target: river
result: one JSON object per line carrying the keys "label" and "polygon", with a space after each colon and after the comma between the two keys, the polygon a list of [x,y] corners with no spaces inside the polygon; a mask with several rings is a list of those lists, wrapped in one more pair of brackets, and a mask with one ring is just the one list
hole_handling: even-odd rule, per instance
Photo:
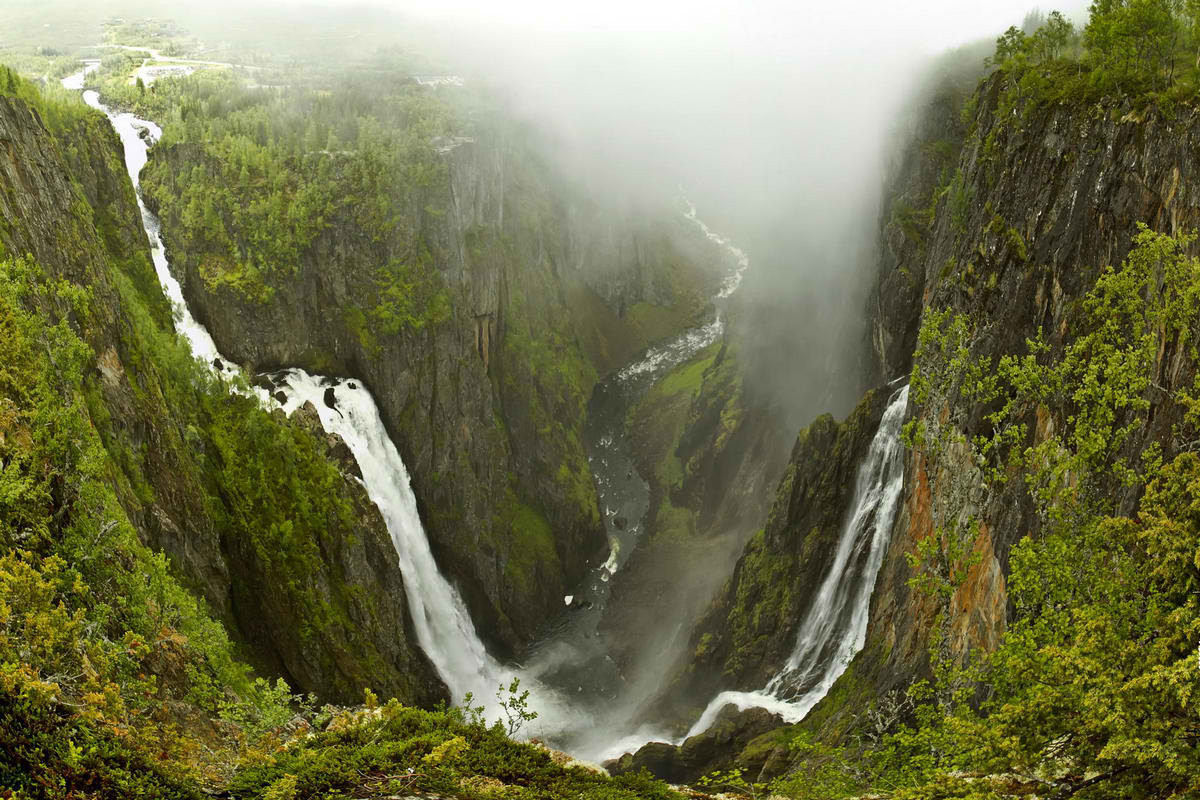
{"label": "river", "polygon": [[[486,651],[458,593],[438,570],[420,519],[406,468],[383,424],[371,393],[354,378],[313,375],[297,369],[274,373],[250,387],[238,367],[220,354],[210,334],[192,315],[163,245],[158,218],[143,204],[139,190],[138,203],[158,278],[173,307],[176,330],[188,341],[194,355],[221,376],[232,391],[254,393],[266,408],[282,408],[288,414],[311,402],[326,430],[343,438],[359,463],[365,488],[382,513],[397,554],[418,641],[458,701],[470,692],[490,720],[502,717],[495,689],[517,677],[531,693],[531,706],[540,717],[522,732],[552,741],[584,757],[601,759],[663,735],[652,729],[631,730],[617,702],[623,681],[596,631],[609,599],[609,579],[625,564],[644,531],[649,499],[648,484],[637,472],[625,422],[629,410],[657,380],[719,339],[724,333],[723,307],[740,285],[751,261],[732,242],[709,229],[686,200],[681,211],[703,238],[719,249],[727,267],[714,298],[712,319],[654,347],[598,384],[590,401],[585,429],[590,461],[611,546],[609,560],[593,570],[575,594],[564,598],[564,612],[524,666],[501,665]],[[693,730],[701,730],[724,703],[765,705],[791,718],[801,715],[832,685],[848,657],[861,648],[870,596],[898,491],[896,472],[897,414],[903,414],[903,389],[892,401],[859,478],[855,507],[834,562],[802,631],[792,662],[763,692],[718,696]],[[150,149],[163,133],[155,123],[104,106],[95,90],[84,90],[84,101],[107,116],[122,141],[128,174],[136,191]],[[64,87],[81,91],[99,62],[88,61],[83,70],[62,80]],[[811,627],[818,643],[803,644]]]}

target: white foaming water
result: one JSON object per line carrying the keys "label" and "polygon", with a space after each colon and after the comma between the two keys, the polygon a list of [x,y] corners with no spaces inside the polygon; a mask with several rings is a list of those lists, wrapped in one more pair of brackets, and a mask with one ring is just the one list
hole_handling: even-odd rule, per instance
{"label": "white foaming water", "polygon": [[[531,693],[531,707],[539,713],[538,727],[548,735],[569,723],[568,709],[552,693],[529,676],[499,664],[487,652],[458,593],[440,573],[421,522],[407,469],[385,428],[371,394],[356,380],[336,382],[294,368],[272,379],[288,397],[282,408],[289,414],[309,402],[316,408],[325,431],[339,435],[348,444],[362,473],[363,485],[383,516],[400,562],[410,614],[419,643],[436,667],[457,700],[472,692],[475,705],[483,704],[490,719],[501,713],[495,695],[498,686],[518,677]],[[337,407],[331,407],[323,401],[332,385]]]}
{"label": "white foaming water", "polygon": [[100,65],[100,59],[87,59],[82,62],[84,66],[82,70],[64,78],[60,81],[63,88],[74,91],[79,91],[83,89],[87,75],[99,69]]}
{"label": "white foaming water", "polygon": [[644,374],[653,372],[665,366],[681,363],[717,340],[725,328],[719,312],[711,322],[701,327],[690,329],[679,336],[663,345],[650,349],[643,358],[619,371],[618,376],[621,381]]}
{"label": "white foaming water", "polygon": [[744,274],[750,263],[746,253],[734,245],[731,240],[712,231],[703,221],[698,218],[695,206],[689,201],[684,199],[687,209],[685,217],[698,226],[707,239],[730,253],[734,257],[735,267],[724,279],[720,290],[714,299],[719,300],[728,298],[740,287]]}
{"label": "white foaming water", "polygon": [[846,521],[834,558],[799,630],[795,647],[783,669],[759,692],[721,692],[711,701],[695,724],[676,744],[707,729],[726,705],[733,704],[740,710],[752,707],[766,708],[790,723],[798,722],[823,698],[865,643],[871,596],[882,563],[903,484],[903,451],[900,435],[909,389],[905,385],[891,397],[858,475],[850,515]]}
{"label": "white foaming water", "polygon": [[[489,720],[501,717],[497,688],[521,677],[523,688],[531,690],[530,708],[538,712],[537,733],[548,736],[581,722],[557,695],[521,671],[502,666],[488,655],[458,594],[438,570],[420,520],[407,469],[386,431],[371,394],[358,381],[323,378],[294,368],[274,383],[287,397],[282,406],[263,388],[251,390],[266,407],[282,407],[288,415],[309,401],[316,408],[325,431],[338,434],[350,448],[362,472],[364,487],[382,514],[398,556],[410,612],[419,643],[445,681],[455,701],[471,692],[474,705],[482,705]],[[194,355],[230,381],[231,391],[240,391],[233,380],[242,373],[219,353],[209,332],[190,314],[178,280],[172,275],[161,238],[159,219],[147,209],[138,191],[137,200],[159,280],[173,307],[177,331],[187,340]],[[147,161],[149,147],[162,136],[159,126],[128,113],[116,113],[100,103],[96,91],[86,91],[83,98],[88,105],[106,114],[123,143],[127,170],[136,190],[140,185],[140,173]],[[62,81],[65,87],[83,86],[83,71]],[[333,386],[337,409],[324,403],[326,390]]]}
{"label": "white foaming water", "polygon": [[711,298],[717,306],[713,320],[706,325],[690,329],[665,344],[649,349],[642,359],[627,366],[618,372],[618,378],[623,381],[683,362],[717,340],[724,333],[724,323],[722,318],[720,304],[734,294],[741,284],[745,273],[750,264],[749,257],[728,238],[715,233],[698,217],[696,208],[689,200],[681,197],[681,201],[686,207],[684,217],[697,226],[706,239],[725,251],[732,258],[733,268],[723,277],[719,291]]}
{"label": "white foaming water", "polygon": [[465,81],[461,76],[453,75],[430,75],[428,76],[416,76],[415,79],[418,84],[434,88],[445,86],[460,88],[465,85]]}

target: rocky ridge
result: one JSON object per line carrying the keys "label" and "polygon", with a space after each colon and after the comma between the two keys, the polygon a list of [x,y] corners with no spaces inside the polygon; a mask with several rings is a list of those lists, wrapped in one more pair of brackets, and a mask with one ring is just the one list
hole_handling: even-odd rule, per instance
{"label": "rocky ridge", "polygon": [[[348,219],[333,220],[304,254],[295,278],[278,287],[265,305],[243,297],[226,285],[210,285],[201,274],[206,252],[181,219],[165,215],[164,234],[197,317],[209,328],[222,352],[257,371],[288,366],[357,377],[370,388],[409,471],[435,557],[463,594],[480,633],[501,656],[518,654],[587,570],[604,559],[606,541],[581,435],[587,400],[598,375],[626,361],[650,342],[686,327],[704,316],[708,282],[717,276],[679,221],[643,220],[595,208],[564,190],[515,143],[501,135],[482,135],[443,154],[446,178],[405,198],[412,223],[393,240],[371,241]],[[377,268],[408,251],[412,232],[430,252],[451,303],[447,319],[387,336],[364,329],[355,311],[378,302]],[[145,185],[150,202],[206,157],[190,144],[153,151]]]}
{"label": "rocky ridge", "polygon": [[[285,596],[259,557],[222,525],[209,466],[214,453],[205,450],[205,425],[212,423],[202,408],[171,406],[183,390],[178,366],[171,362],[171,314],[154,273],[133,192],[121,160],[122,149],[106,118],[90,112],[60,130],[50,130],[35,110],[20,100],[0,96],[0,187],[0,254],[29,256],[49,276],[89,289],[88,318],[76,320],[97,361],[86,379],[91,417],[119,471],[113,476],[122,505],[146,545],[166,552],[179,576],[247,646],[246,654],[272,674],[286,676],[297,689],[335,701],[354,702],[365,685],[414,703],[431,704],[445,697],[445,688],[411,636],[400,576],[385,527],[359,485],[347,477],[335,491],[356,511],[353,529],[331,523],[324,560],[311,579],[313,592],[350,622],[310,631],[320,643],[301,635],[306,624],[294,609],[278,606]],[[275,424],[317,444],[313,430],[279,419]],[[46,314],[72,316],[64,309],[46,309]]]}

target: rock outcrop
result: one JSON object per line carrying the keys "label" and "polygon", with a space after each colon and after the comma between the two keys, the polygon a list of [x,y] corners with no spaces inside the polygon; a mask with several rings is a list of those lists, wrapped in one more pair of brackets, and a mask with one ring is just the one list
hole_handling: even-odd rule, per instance
{"label": "rock outcrop", "polygon": [[[330,520],[326,550],[311,575],[295,576],[346,618],[348,624],[316,630],[292,608],[281,606],[287,596],[277,574],[261,569],[263,557],[222,523],[220,492],[209,442],[210,410],[198,404],[197,389],[171,326],[171,312],[155,275],[132,186],[122,164],[122,148],[106,118],[90,111],[50,128],[25,102],[0,95],[0,197],[0,256],[27,256],[49,279],[66,281],[89,292],[86,307],[40,309],[77,327],[96,357],[95,367],[83,376],[89,414],[115,466],[112,477],[121,503],[144,543],[167,554],[183,583],[246,645],[246,655],[268,674],[287,677],[296,691],[315,693],[326,701],[354,702],[365,686],[411,703],[432,704],[447,698],[445,687],[413,639],[401,577],[390,540],[375,508],[352,478],[332,488],[355,512],[351,525]],[[266,421],[310,440],[324,435],[300,422]]]}
{"label": "rock outcrop", "polygon": [[[651,341],[682,329],[703,315],[712,278],[702,261],[693,263],[682,222],[598,210],[568,190],[503,130],[487,130],[442,154],[445,172],[429,188],[402,187],[395,201],[405,223],[383,240],[364,234],[350,212],[329,221],[266,303],[247,298],[226,284],[206,282],[204,239],[165,206],[164,235],[197,317],[207,325],[224,353],[257,371],[290,365],[359,378],[370,388],[409,472],[436,559],[462,593],[480,632],[500,656],[518,654],[544,620],[603,554],[606,542],[581,436],[587,401],[597,377],[625,361]],[[414,240],[427,250],[449,299],[449,314],[424,326],[385,333],[363,315],[379,303],[378,269],[411,255]],[[209,156],[189,142],[153,150],[144,186],[151,204]]]}
{"label": "rock outcrop", "polygon": [[[775,484],[787,461],[787,438],[782,430],[781,413],[756,392],[740,361],[736,332],[728,335],[663,377],[629,412],[627,426],[639,474],[648,480],[649,508],[637,547],[612,582],[612,597],[599,630],[609,641],[609,652],[624,675],[626,693],[661,691],[664,676],[682,668],[691,653],[686,636],[688,627],[705,612],[744,546],[766,518]],[[658,723],[663,716],[661,708],[646,704],[640,714],[647,722]],[[658,642],[649,652],[645,641]]]}
{"label": "rock outcrop", "polygon": [[779,717],[763,709],[755,708],[739,711],[733,704],[725,707],[707,730],[688,738],[679,746],[663,742],[652,742],[642,746],[636,753],[628,754],[603,764],[611,774],[617,775],[645,770],[667,781],[680,784],[697,782],[704,777],[741,763],[739,756],[751,742],[779,727],[782,723]]}

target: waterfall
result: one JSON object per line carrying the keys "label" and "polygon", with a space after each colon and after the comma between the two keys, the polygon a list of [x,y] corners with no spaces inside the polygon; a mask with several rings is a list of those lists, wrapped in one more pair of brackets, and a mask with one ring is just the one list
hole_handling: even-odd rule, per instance
{"label": "waterfall", "polygon": [[[551,735],[579,721],[556,694],[525,673],[499,664],[487,652],[460,596],[438,569],[421,522],[406,467],[387,432],[372,396],[358,380],[316,376],[294,368],[272,376],[273,389],[249,388],[266,408],[283,408],[289,415],[307,402],[312,402],[326,431],[340,436],[351,450],[361,470],[363,487],[381,512],[394,545],[418,642],[435,666],[456,702],[471,692],[474,706],[483,705],[487,719],[501,717],[496,688],[521,677],[523,689],[530,689],[530,708],[540,715],[530,734]],[[220,354],[210,334],[191,314],[178,281],[171,272],[156,216],[146,207],[139,192],[140,173],[147,161],[149,147],[160,138],[162,131],[155,123],[104,107],[95,91],[84,91],[84,101],[107,116],[123,143],[126,166],[134,188],[157,275],[173,309],[176,330],[189,344],[194,356],[225,378],[232,391],[240,391],[240,370]],[[90,67],[63,80],[64,88],[81,88]],[[337,408],[330,408],[324,401],[326,391],[332,387]],[[279,404],[271,395],[283,391],[287,401]]]}
{"label": "waterfall", "polygon": [[[566,711],[546,689],[529,677],[499,664],[488,654],[458,593],[439,571],[420,520],[407,469],[386,430],[371,394],[358,381],[323,378],[294,368],[271,376],[277,391],[284,391],[288,401],[281,406],[288,415],[308,401],[317,409],[323,428],[346,441],[361,471],[363,486],[382,514],[398,557],[416,637],[457,701],[471,691],[474,705],[484,704],[489,719],[497,717],[495,693],[498,686],[520,677],[525,688],[531,689],[531,705],[539,714],[539,728],[564,724]],[[334,387],[335,408],[323,402],[328,388]]]}
{"label": "waterfall", "polygon": [[907,385],[893,393],[864,461],[858,471],[854,496],[834,557],[800,627],[792,653],[779,673],[762,690],[751,692],[725,691],[715,697],[689,731],[676,744],[709,728],[723,707],[731,703],[740,710],[759,706],[783,717],[789,723],[798,722],[823,698],[865,643],[871,596],[884,557],[903,484],[903,450],[900,434],[908,397]]}
{"label": "waterfall", "polygon": [[[406,467],[383,424],[373,397],[359,380],[318,376],[295,368],[271,375],[272,391],[261,388],[243,389],[240,370],[220,354],[210,334],[191,314],[178,281],[171,272],[158,220],[135,191],[157,276],[173,308],[176,331],[188,342],[192,352],[225,379],[231,391],[252,392],[266,408],[281,408],[289,415],[307,402],[313,404],[326,431],[339,435],[351,450],[361,470],[363,486],[382,514],[396,551],[417,639],[457,701],[470,692],[490,720],[501,715],[495,690],[518,676],[531,692],[530,705],[540,716],[532,733],[547,737],[595,732],[602,716],[575,706],[536,678],[539,670],[502,666],[487,653],[459,594],[438,569],[421,522]],[[893,395],[858,477],[853,504],[833,562],[800,629],[794,651],[783,670],[760,692],[724,692],[715,698],[688,735],[705,730],[725,704],[766,707],[792,722],[801,718],[822,698],[864,644],[870,598],[886,545],[902,484],[899,432],[907,398],[907,386]],[[718,307],[713,319],[648,352],[616,375],[616,386],[647,385],[719,338],[724,329],[720,305],[736,291],[750,262],[745,253],[701,222],[689,202],[684,214],[708,240],[726,251],[732,267],[713,299]],[[163,133],[155,123],[104,107],[95,91],[83,91],[85,103],[107,115],[122,142],[127,170],[136,191],[150,147]],[[83,71],[62,80],[65,88],[82,90],[86,75],[98,65],[90,61]],[[615,546],[600,582],[617,570],[627,554]],[[619,748],[654,737],[645,729],[628,735],[615,745]],[[323,402],[332,388],[336,409]]]}

